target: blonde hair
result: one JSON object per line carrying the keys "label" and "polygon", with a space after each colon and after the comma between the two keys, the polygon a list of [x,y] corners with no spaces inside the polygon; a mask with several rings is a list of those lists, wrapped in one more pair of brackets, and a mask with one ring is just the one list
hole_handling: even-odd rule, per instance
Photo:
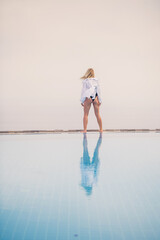
{"label": "blonde hair", "polygon": [[91,68],[89,68],[84,75],[85,76],[83,76],[79,79],[93,78],[95,77],[94,70]]}

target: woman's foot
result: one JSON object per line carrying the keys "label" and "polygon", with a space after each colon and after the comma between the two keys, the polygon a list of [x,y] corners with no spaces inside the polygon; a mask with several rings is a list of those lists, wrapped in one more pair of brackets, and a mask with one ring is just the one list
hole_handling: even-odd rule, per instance
{"label": "woman's foot", "polygon": [[82,133],[87,133],[87,130],[83,130],[83,131],[80,132]]}

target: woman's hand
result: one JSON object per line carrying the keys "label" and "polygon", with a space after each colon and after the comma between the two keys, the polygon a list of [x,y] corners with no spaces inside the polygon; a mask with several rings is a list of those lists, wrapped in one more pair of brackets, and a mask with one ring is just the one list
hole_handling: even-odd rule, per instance
{"label": "woman's hand", "polygon": [[97,98],[98,102],[97,100],[99,107],[101,104]]}

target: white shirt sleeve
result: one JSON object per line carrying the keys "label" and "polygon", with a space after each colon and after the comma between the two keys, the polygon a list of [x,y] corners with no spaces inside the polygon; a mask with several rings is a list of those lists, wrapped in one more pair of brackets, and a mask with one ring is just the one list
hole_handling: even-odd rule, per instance
{"label": "white shirt sleeve", "polygon": [[83,79],[83,84],[82,82],[83,86],[82,84],[81,98],[80,99],[81,103],[84,103],[85,100],[84,93],[86,90],[86,83]]}
{"label": "white shirt sleeve", "polygon": [[98,81],[97,85],[97,89],[98,99],[101,104],[102,102],[101,97],[101,93],[99,83]]}

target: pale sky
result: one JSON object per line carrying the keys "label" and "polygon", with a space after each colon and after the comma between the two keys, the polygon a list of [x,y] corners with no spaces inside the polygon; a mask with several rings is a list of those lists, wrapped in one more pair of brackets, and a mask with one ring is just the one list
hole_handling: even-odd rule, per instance
{"label": "pale sky", "polygon": [[[80,104],[81,84],[80,78],[89,67],[93,67],[96,75],[100,82],[102,101],[100,109],[104,129],[135,128],[160,128],[160,4],[158,0],[89,0],[74,1],[58,0],[54,1],[48,0],[22,0],[2,0],[0,4],[0,40],[0,67],[0,131],[7,130],[29,130],[78,129],[82,128],[83,109]],[[88,129],[97,129],[98,127],[92,108],[89,117]]]}

